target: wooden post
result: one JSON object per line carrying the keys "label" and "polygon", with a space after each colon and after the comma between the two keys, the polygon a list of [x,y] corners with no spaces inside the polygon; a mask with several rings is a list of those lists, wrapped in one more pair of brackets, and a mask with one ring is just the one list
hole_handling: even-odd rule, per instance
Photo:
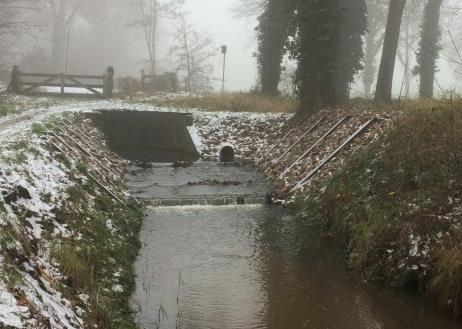
{"label": "wooden post", "polygon": [[112,97],[113,93],[113,85],[114,73],[114,69],[111,65],[110,67],[108,67],[104,75],[103,88],[103,94],[104,96],[109,98]]}
{"label": "wooden post", "polygon": [[170,84],[171,88],[170,91],[174,93],[177,93],[178,91],[178,85],[177,76],[175,72],[171,72],[173,73],[169,73],[170,77]]}
{"label": "wooden post", "polygon": [[65,91],[65,77],[64,73],[60,73],[60,81],[61,95],[64,95]]}
{"label": "wooden post", "polygon": [[145,89],[145,72],[143,69],[141,72],[141,89],[144,93]]}
{"label": "wooden post", "polygon": [[19,66],[15,65],[13,68],[11,75],[11,79],[10,84],[8,89],[14,92],[15,93],[20,93],[21,91],[21,73],[19,69]]}

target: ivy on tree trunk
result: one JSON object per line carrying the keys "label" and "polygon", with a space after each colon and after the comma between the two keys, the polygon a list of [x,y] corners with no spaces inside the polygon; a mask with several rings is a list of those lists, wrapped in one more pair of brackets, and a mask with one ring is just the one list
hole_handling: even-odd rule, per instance
{"label": "ivy on tree trunk", "polygon": [[439,25],[441,8],[443,0],[428,0],[425,8],[421,34],[420,48],[417,54],[417,66],[415,70],[415,73],[420,75],[420,84],[419,93],[421,98],[433,98],[434,90],[434,85],[437,60],[441,49],[440,40],[441,36],[440,23]]}

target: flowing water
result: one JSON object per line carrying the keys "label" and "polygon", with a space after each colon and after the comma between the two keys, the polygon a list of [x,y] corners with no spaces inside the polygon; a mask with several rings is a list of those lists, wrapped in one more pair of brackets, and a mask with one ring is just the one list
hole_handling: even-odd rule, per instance
{"label": "flowing water", "polygon": [[[295,218],[279,207],[261,204],[236,205],[240,199],[251,203],[259,198],[264,200],[264,195],[269,190],[263,178],[251,169],[237,166],[222,166],[211,163],[200,163],[188,168],[175,168],[165,165],[158,165],[151,168],[130,167],[129,184],[133,192],[157,207],[148,207],[141,235],[142,247],[136,264],[137,282],[134,305],[138,308],[138,321],[143,328],[230,329],[249,328],[378,329],[445,329],[460,328],[459,324],[450,320],[448,316],[428,307],[416,296],[399,293],[362,282],[346,269],[343,249],[330,240],[320,237],[319,228],[309,221]],[[187,206],[180,206],[185,199]],[[229,200],[222,203],[218,200]]]}

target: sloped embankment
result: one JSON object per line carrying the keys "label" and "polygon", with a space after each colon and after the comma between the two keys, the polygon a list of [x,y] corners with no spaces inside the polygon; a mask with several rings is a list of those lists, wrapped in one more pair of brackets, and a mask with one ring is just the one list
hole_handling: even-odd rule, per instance
{"label": "sloped embankment", "polygon": [[128,303],[134,284],[132,265],[139,247],[138,234],[141,223],[141,213],[135,201],[131,199],[123,186],[123,162],[107,150],[102,137],[89,121],[74,117],[71,122],[59,116],[46,123],[36,123],[24,130],[12,132],[13,139],[1,146],[0,154],[0,327],[25,328],[134,328]]}
{"label": "sloped embankment", "polygon": [[405,114],[396,126],[363,151],[357,154],[329,180],[319,195],[314,191],[299,200],[299,206],[303,208],[307,216],[315,216],[324,222],[326,231],[339,234],[347,239],[349,251],[349,261],[352,267],[361,270],[366,278],[383,280],[394,285],[417,289],[457,316],[462,316],[462,206],[462,115],[459,109],[445,109],[422,110]]}
{"label": "sloped embankment", "polygon": [[197,128],[204,145],[204,156],[217,154],[220,146],[225,142],[234,146],[238,157],[256,164],[273,182],[279,189],[288,191],[295,186],[308,173],[318,166],[357,131],[364,127],[365,129],[333,158],[325,164],[313,178],[304,183],[301,189],[307,189],[318,181],[322,181],[331,176],[352,155],[379,138],[385,130],[396,123],[399,113],[393,112],[381,112],[365,110],[339,110],[323,111],[304,119],[295,118],[291,115],[283,114],[253,114],[239,113],[219,114],[195,115]]}
{"label": "sloped embankment", "polygon": [[348,248],[348,260],[352,268],[361,271],[365,279],[380,280],[392,285],[418,290],[458,317],[462,315],[462,181],[462,118],[460,107],[452,108],[442,108],[401,113],[389,112],[339,110],[319,113],[301,122],[284,115],[253,118],[251,114],[241,118],[237,114],[225,116],[199,128],[205,144],[215,153],[222,141],[230,141],[237,149],[241,157],[253,162],[282,190],[289,192],[300,180],[315,169],[354,133],[372,118],[377,120],[321,168],[294,193],[284,195],[294,202],[290,204],[306,218],[318,218],[323,224],[326,233],[346,241]]}

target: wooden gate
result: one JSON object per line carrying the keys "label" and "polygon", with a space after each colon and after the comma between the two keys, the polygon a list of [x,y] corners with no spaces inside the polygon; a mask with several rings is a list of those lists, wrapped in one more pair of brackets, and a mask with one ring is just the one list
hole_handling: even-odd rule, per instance
{"label": "wooden gate", "polygon": [[[55,95],[56,93],[45,91],[37,91],[37,88],[45,87],[54,88],[59,88],[60,92],[60,95],[74,95],[72,96],[95,95],[104,98],[112,97],[113,91],[113,87],[114,71],[113,67],[108,67],[103,75],[99,76],[95,75],[75,75],[62,73],[56,74],[30,73],[24,73],[20,71],[19,66],[14,66],[11,77],[10,90],[18,94],[29,94],[33,92],[37,94]],[[87,90],[91,93],[76,93],[66,92],[66,88],[78,88]]]}
{"label": "wooden gate", "polygon": [[153,75],[145,74],[144,69],[141,73],[141,85],[142,91],[167,92],[175,93],[178,92],[178,81],[176,73],[168,72],[161,75]]}

